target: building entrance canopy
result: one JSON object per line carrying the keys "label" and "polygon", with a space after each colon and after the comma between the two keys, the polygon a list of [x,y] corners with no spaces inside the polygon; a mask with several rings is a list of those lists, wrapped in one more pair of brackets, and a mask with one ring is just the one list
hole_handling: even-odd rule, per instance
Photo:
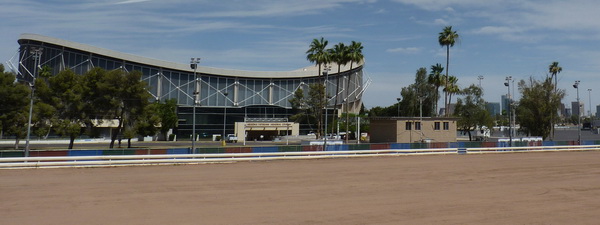
{"label": "building entrance canopy", "polygon": [[235,122],[235,133],[239,140],[273,140],[280,136],[286,136],[290,135],[295,136],[299,135],[299,123],[289,122],[285,119],[275,118],[246,118],[245,122]]}

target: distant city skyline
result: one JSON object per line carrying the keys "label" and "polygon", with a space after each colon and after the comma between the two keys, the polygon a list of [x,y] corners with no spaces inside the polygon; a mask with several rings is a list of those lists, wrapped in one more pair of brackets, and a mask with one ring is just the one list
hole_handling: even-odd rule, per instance
{"label": "distant city skyline", "polygon": [[571,109],[572,115],[586,116],[584,115],[585,109],[584,104],[581,102],[580,102],[575,101],[571,102]]}

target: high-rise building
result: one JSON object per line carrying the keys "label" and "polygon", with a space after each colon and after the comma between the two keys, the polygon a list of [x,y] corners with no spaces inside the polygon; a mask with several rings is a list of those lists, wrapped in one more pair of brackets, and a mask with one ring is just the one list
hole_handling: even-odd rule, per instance
{"label": "high-rise building", "polygon": [[572,109],[570,108],[565,108],[565,115],[564,113],[565,117],[570,117],[572,114]]}
{"label": "high-rise building", "polygon": [[486,105],[486,109],[490,114],[491,116],[495,116],[501,114],[501,110],[500,103],[498,102],[488,102]]}
{"label": "high-rise building", "polygon": [[509,107],[508,109],[509,104],[509,100],[508,95],[502,95],[501,98],[501,103],[502,105],[501,112],[504,111],[505,111],[506,114],[508,114]]}
{"label": "high-rise building", "polygon": [[583,116],[584,111],[585,112],[584,108],[584,104],[581,102],[572,102],[572,115],[576,115]]}
{"label": "high-rise building", "polygon": [[597,118],[600,118],[600,105],[597,105],[596,108],[596,112],[595,115],[596,113],[595,117]]}

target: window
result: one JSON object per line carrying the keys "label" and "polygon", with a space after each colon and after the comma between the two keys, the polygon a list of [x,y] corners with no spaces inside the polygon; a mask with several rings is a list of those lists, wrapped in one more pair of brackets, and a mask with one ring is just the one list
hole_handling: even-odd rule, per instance
{"label": "window", "polygon": [[412,130],[412,123],[410,122],[406,122],[405,127],[406,130]]}
{"label": "window", "polygon": [[421,122],[415,122],[415,130],[421,130]]}
{"label": "window", "polygon": [[443,122],[443,126],[444,130],[449,130],[449,122]]}
{"label": "window", "polygon": [[440,124],[440,122],[435,122],[434,125],[434,130],[440,130],[441,129]]}

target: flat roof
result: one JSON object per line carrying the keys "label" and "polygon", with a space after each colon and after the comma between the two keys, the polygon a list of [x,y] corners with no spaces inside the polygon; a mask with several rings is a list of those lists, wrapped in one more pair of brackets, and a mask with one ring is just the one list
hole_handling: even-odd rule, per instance
{"label": "flat roof", "polygon": [[[20,35],[19,39],[19,43],[23,40],[30,40],[57,45],[95,54],[124,60],[130,62],[149,65],[163,68],[191,72],[195,71],[191,69],[189,64],[184,64],[164,61],[115,51],[84,44],[36,34],[25,33]],[[206,74],[236,77],[253,78],[279,78],[294,78],[317,77],[318,66],[314,65],[291,71],[251,71],[205,67],[200,64],[197,68],[196,72]],[[341,72],[350,71],[350,66],[349,64],[341,67]],[[337,64],[331,63],[332,75],[337,71]],[[362,62],[353,64],[353,69],[357,68],[363,65],[365,63]]]}
{"label": "flat roof", "polygon": [[410,121],[418,120],[435,121],[456,121],[460,119],[461,118],[455,117],[369,117],[369,120],[398,120],[403,121],[412,120]]}

